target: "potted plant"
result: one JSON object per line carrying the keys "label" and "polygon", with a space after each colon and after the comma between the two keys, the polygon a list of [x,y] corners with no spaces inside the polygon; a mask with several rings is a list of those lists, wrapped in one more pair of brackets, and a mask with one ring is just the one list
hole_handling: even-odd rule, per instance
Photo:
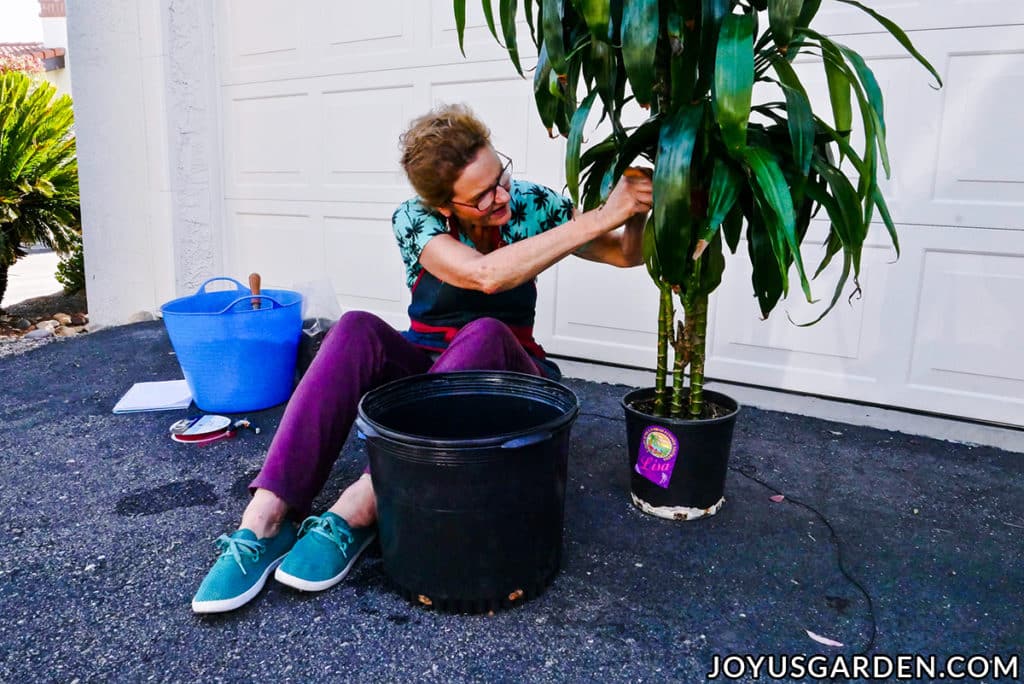
{"label": "potted plant", "polygon": [[[621,175],[640,158],[653,164],[654,207],[643,237],[645,265],[660,295],[655,386],[625,396],[633,502],[649,514],[687,520],[716,513],[720,506],[737,403],[724,395],[704,390],[705,337],[709,296],[723,280],[725,247],[735,254],[745,234],[754,293],[765,318],[789,291],[791,276],[808,302],[814,302],[800,247],[813,217],[823,208],[831,224],[817,276],[836,256],[842,258],[842,271],[829,302],[813,325],[834,307],[852,276],[854,295],[859,293],[861,250],[876,210],[899,256],[898,237],[877,180],[879,167],[889,174],[882,92],[870,68],[857,52],[810,28],[822,0],[525,0],[525,16],[539,57],[533,76],[535,101],[543,124],[566,137],[566,183],[573,200],[587,210],[599,205]],[[815,111],[793,62],[799,53],[815,57],[826,75],[831,111],[827,119]],[[481,0],[490,31],[502,40],[516,69],[523,74],[518,53],[515,0],[501,0],[497,25],[490,0]],[[834,0],[857,7],[875,18],[942,85],[939,75],[896,24],[856,0]],[[612,132],[583,150],[583,131],[596,108]],[[465,25],[465,0],[453,0],[461,48]],[[639,126],[624,125],[624,115],[637,106],[647,111]],[[754,84],[763,84],[772,95],[765,101],[753,101]],[[855,115],[864,142],[855,149],[851,137]]]}

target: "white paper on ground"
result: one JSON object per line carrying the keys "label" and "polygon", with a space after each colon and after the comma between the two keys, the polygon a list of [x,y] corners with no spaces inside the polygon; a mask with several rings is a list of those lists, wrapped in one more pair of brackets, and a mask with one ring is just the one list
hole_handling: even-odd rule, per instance
{"label": "white paper on ground", "polygon": [[192,401],[192,395],[185,380],[135,383],[116,404],[113,409],[114,414],[148,411],[170,410],[188,408]]}

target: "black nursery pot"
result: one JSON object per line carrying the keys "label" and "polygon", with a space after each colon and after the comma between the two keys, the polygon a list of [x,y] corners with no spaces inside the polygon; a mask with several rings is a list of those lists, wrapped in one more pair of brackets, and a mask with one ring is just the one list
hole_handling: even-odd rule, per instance
{"label": "black nursery pot", "polygon": [[357,425],[366,435],[378,513],[378,526],[385,572],[406,597],[443,610],[476,613],[506,606],[539,594],[552,580],[560,567],[569,434],[579,409],[578,399],[568,388],[547,379],[517,373],[472,371],[414,376],[393,382],[365,394],[359,405]]}
{"label": "black nursery pot", "polygon": [[724,489],[734,426],[740,408],[736,401],[721,393],[704,390],[705,399],[727,410],[727,414],[716,418],[695,420],[655,417],[638,411],[634,405],[654,398],[654,388],[645,388],[628,393],[622,401],[626,416],[628,460],[631,495],[634,504],[646,513],[667,519],[690,520],[715,515],[724,503]]}

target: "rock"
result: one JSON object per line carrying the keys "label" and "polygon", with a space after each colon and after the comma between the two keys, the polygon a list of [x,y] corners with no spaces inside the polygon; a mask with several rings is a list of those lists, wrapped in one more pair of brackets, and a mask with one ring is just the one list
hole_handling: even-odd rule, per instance
{"label": "rock", "polygon": [[15,329],[22,330],[26,330],[31,327],[32,323],[27,319],[23,318],[19,318],[14,321],[12,325]]}
{"label": "rock", "polygon": [[83,327],[86,333],[91,333],[96,332],[105,328],[106,326],[102,324],[98,323],[89,323]]}
{"label": "rock", "polygon": [[83,331],[85,326],[61,326],[54,331],[54,335],[61,337],[69,337],[74,336]]}
{"label": "rock", "polygon": [[83,313],[73,313],[70,317],[70,324],[74,326],[83,326],[88,324],[89,320],[88,316]]}
{"label": "rock", "polygon": [[148,311],[140,311],[131,315],[128,319],[127,323],[135,323],[151,321],[156,320],[152,312]]}
{"label": "rock", "polygon": [[60,326],[60,322],[53,320],[44,320],[35,324],[36,330],[44,330],[53,331]]}
{"label": "rock", "polygon": [[57,321],[60,325],[65,326],[72,324],[72,319],[70,315],[63,313],[55,313],[52,317],[53,320]]}
{"label": "rock", "polygon": [[53,329],[47,328],[37,328],[37,329],[29,332],[24,335],[24,339],[42,339],[54,336]]}

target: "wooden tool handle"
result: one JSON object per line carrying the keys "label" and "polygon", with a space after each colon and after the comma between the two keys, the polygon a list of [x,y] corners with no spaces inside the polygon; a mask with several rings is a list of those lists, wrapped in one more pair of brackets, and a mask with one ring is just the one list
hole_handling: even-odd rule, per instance
{"label": "wooden tool handle", "polygon": [[[252,295],[259,295],[261,291],[261,276],[257,273],[251,273],[249,276],[249,285]],[[257,298],[253,298],[251,301],[252,310],[256,310],[260,309],[260,304],[261,300]]]}

